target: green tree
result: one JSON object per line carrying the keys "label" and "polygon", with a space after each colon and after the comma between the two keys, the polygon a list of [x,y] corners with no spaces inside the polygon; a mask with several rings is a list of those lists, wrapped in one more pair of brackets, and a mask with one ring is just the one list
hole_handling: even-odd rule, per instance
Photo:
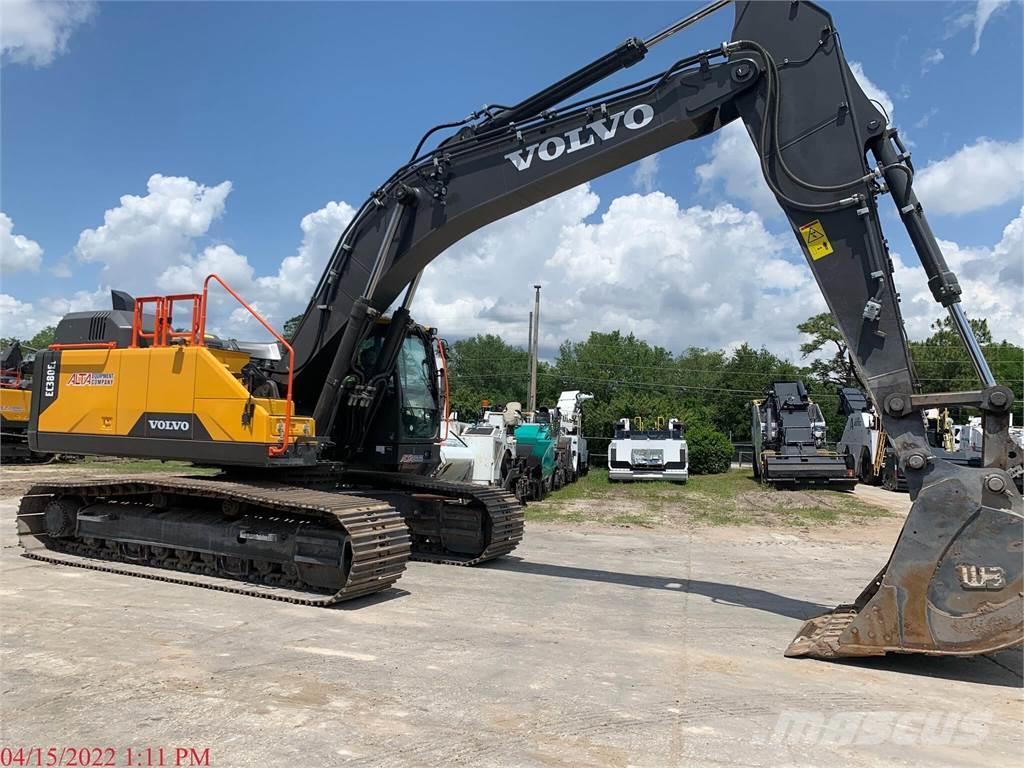
{"label": "green tree", "polygon": [[472,418],[479,410],[483,400],[499,404],[515,401],[525,403],[527,397],[529,365],[527,352],[520,347],[507,344],[497,335],[487,334],[457,341],[450,345],[448,357],[448,373],[452,404],[452,410],[458,411],[463,419]]}
{"label": "green tree", "polygon": [[856,373],[850,357],[847,345],[832,314],[827,312],[810,317],[798,325],[797,330],[811,337],[807,342],[802,343],[800,349],[801,357],[805,359],[809,356],[821,351],[832,352],[830,357],[814,359],[809,366],[810,374],[821,383],[833,389],[837,387],[856,386]]}
{"label": "green tree", "polygon": [[[592,332],[585,342],[564,342],[549,374],[556,385],[552,392],[579,389],[593,394],[596,398],[585,406],[585,431],[588,436],[611,438],[615,421],[621,418],[641,418],[652,427],[656,419],[678,418],[684,422],[690,417],[684,397],[685,389],[672,353],[661,347],[653,346],[631,334]],[[602,452],[606,445],[602,442],[594,445],[595,452]]]}
{"label": "green tree", "polygon": [[[911,342],[910,346],[916,376],[922,392],[963,391],[979,389],[980,383],[969,356],[950,318],[946,316],[935,321],[931,326],[932,334],[924,340]],[[997,382],[1010,388],[1014,393],[1014,424],[1024,424],[1024,348],[1006,341],[995,342],[985,319],[971,319],[971,325]]]}
{"label": "green tree", "polygon": [[56,326],[47,326],[42,329],[31,338],[23,342],[25,346],[35,349],[44,349],[54,342]]}
{"label": "green tree", "polygon": [[282,334],[286,340],[291,341],[294,337],[300,322],[303,316],[300,314],[289,318],[285,322],[282,329]]}
{"label": "green tree", "polygon": [[12,345],[16,342],[20,342],[23,348],[27,348],[35,350],[39,350],[47,348],[50,344],[54,343],[56,326],[46,326],[29,339],[19,339],[15,337],[6,337],[0,338],[0,346],[6,347]]}
{"label": "green tree", "polygon": [[800,368],[763,348],[756,349],[744,343],[729,356],[719,374],[705,394],[710,403],[713,426],[736,442],[749,442],[751,438],[751,423],[750,404],[753,399],[760,399],[765,390],[777,381],[789,381],[801,379],[803,373]]}

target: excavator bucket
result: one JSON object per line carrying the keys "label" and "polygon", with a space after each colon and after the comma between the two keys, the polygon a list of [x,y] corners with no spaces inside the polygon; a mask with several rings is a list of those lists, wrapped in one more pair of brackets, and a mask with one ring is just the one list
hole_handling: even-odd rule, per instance
{"label": "excavator bucket", "polygon": [[930,466],[887,565],[852,604],[841,605],[829,613],[807,621],[784,654],[824,659],[883,655],[890,652],[941,655],[976,655],[1024,643],[1024,542],[1024,510],[1021,496],[1007,472],[991,468],[970,468],[939,461]]}

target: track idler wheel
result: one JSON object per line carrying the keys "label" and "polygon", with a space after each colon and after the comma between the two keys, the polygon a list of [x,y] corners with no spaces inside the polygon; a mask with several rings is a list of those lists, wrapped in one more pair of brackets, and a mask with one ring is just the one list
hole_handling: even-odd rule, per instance
{"label": "track idler wheel", "polygon": [[49,535],[56,538],[64,538],[74,536],[77,525],[77,511],[84,505],[80,499],[69,497],[59,497],[49,501],[44,510],[46,530]]}
{"label": "track idler wheel", "polygon": [[969,468],[938,461],[928,467],[922,490],[915,500],[887,565],[852,604],[839,606],[834,611],[806,622],[786,651],[786,655],[825,658],[872,656],[893,652],[964,656],[987,653],[1024,643],[1024,502],[1006,472],[992,468]]}

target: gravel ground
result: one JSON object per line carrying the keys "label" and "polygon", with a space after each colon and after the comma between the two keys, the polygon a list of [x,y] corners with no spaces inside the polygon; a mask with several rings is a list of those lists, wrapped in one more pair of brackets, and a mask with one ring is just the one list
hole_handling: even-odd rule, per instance
{"label": "gravel ground", "polygon": [[803,529],[715,526],[682,531],[534,523],[514,556],[474,569],[413,563],[394,590],[333,609],[315,609],[29,561],[19,555],[12,530],[16,501],[8,487],[0,514],[0,748],[67,747],[113,749],[114,766],[138,765],[164,748],[164,765],[195,765],[206,754],[212,766],[344,765],[367,766],[763,766],[991,766],[1013,764],[1022,752],[1022,665],[1019,651],[972,659],[903,657],[851,664],[785,659],[781,653],[805,619],[856,596],[888,556],[901,522],[898,516],[865,519],[862,526],[817,526]]}

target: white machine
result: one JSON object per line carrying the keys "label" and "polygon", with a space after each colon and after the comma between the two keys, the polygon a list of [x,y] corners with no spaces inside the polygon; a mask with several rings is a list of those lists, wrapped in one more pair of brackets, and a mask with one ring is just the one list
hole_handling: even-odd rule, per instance
{"label": "white machine", "polygon": [[513,402],[506,405],[503,410],[485,410],[476,424],[466,424],[455,420],[447,438],[441,445],[441,467],[434,476],[447,480],[468,481],[478,485],[499,486],[514,493],[521,499],[525,496],[525,476],[523,472],[523,460],[516,455],[515,428],[523,422],[521,403]]}
{"label": "white machine", "polygon": [[685,483],[688,479],[688,446],[683,434],[682,424],[676,419],[669,419],[666,424],[657,423],[654,430],[642,430],[642,421],[623,418],[616,423],[614,437],[609,446],[608,463],[610,481],[665,480]]}
{"label": "white machine", "polygon": [[459,421],[457,413],[452,413],[442,427],[442,438],[440,448],[441,463],[433,475],[437,478],[453,482],[472,482],[474,463],[474,451],[459,434],[469,426]]}
{"label": "white machine", "polygon": [[583,435],[583,416],[582,407],[583,403],[594,398],[593,394],[585,394],[578,390],[561,392],[556,407],[560,417],[560,434],[569,438],[572,471],[575,477],[585,475],[588,470],[588,451],[586,439]]}

